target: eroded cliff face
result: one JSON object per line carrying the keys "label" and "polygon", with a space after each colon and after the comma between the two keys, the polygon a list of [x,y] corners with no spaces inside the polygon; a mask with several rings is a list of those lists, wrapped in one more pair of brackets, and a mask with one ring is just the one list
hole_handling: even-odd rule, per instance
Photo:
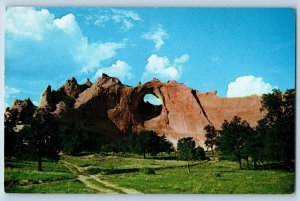
{"label": "eroded cliff face", "polygon": [[[186,137],[193,137],[199,145],[204,146],[205,134],[204,127],[209,124],[214,125],[219,130],[224,120],[231,120],[234,115],[238,115],[249,122],[253,127],[263,114],[259,111],[260,105],[261,97],[257,96],[253,96],[240,98],[225,98],[217,96],[216,92],[208,92],[204,93],[192,89],[183,84],[172,81],[164,84],[155,78],[149,82],[132,87],[122,84],[118,79],[104,75],[93,84],[88,79],[85,84],[79,85],[74,77],[57,91],[53,90],[48,86],[42,96],[39,107],[44,109],[59,119],[63,122],[75,125],[83,129],[97,133],[108,141],[116,139],[125,134],[131,132],[138,132],[144,130],[153,130],[160,135],[165,135],[171,141],[175,143],[179,138]],[[146,94],[153,94],[161,100],[162,106],[154,106],[142,100]]]}
{"label": "eroded cliff face", "polygon": [[4,123],[7,124],[20,124],[23,122],[27,123],[32,117],[36,109],[36,108],[30,99],[27,99],[23,100],[15,100],[11,107],[7,108],[4,114]]}

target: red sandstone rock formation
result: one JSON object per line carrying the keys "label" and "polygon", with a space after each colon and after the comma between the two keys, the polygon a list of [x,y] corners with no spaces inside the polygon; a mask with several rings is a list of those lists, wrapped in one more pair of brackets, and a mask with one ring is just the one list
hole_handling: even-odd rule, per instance
{"label": "red sandstone rock formation", "polygon": [[24,100],[15,100],[11,107],[7,108],[4,114],[4,123],[11,122],[11,123],[14,122],[17,124],[24,122],[26,122],[31,119],[36,109],[36,108],[33,104],[30,99],[26,99]]}
{"label": "red sandstone rock formation", "polygon": [[29,123],[33,115],[36,110],[36,108],[33,104],[30,99],[29,99],[22,100],[15,100],[15,101],[10,108],[6,108],[6,110],[4,114],[4,120],[5,130],[11,128],[15,131],[17,132],[21,130],[25,124]]}
{"label": "red sandstone rock formation", "polygon": [[[166,135],[169,140],[173,142],[180,138],[190,136],[194,138],[200,145],[204,146],[205,136],[204,127],[208,124],[212,124],[219,130],[224,120],[231,120],[235,114],[246,120],[254,127],[263,114],[259,111],[260,105],[261,97],[257,96],[253,96],[237,98],[226,98],[217,96],[216,92],[199,92],[175,81],[170,81],[164,84],[155,78],[149,82],[133,87],[122,84],[118,79],[104,75],[93,84],[89,80],[84,84],[79,86],[75,78],[67,81],[66,84],[56,91],[52,90],[50,86],[47,87],[41,98],[39,108],[43,108],[64,122],[73,124],[87,130],[95,133],[109,140],[116,139],[125,133],[136,132],[143,130],[153,130],[161,135]],[[149,106],[149,103],[144,103],[143,99],[146,94],[153,94],[162,100],[162,107]],[[156,112],[161,108],[161,112]]]}

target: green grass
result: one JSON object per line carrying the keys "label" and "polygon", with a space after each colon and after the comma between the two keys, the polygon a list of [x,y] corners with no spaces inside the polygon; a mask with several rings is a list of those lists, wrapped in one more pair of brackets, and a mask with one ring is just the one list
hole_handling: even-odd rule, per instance
{"label": "green grass", "polygon": [[4,190],[9,193],[95,193],[97,192],[93,190],[85,187],[84,184],[79,181],[75,179],[70,180],[60,181],[45,183],[37,185],[17,186],[13,186]]}
{"label": "green grass", "polygon": [[[196,193],[219,194],[289,194],[294,192],[295,176],[295,172],[291,172],[280,170],[240,170],[238,164],[233,162],[227,161],[210,162],[206,161],[197,161],[191,162],[191,174],[187,173],[186,162],[184,161],[171,160],[143,159],[138,157],[109,155],[102,155],[96,154],[85,156],[63,156],[62,159],[70,163],[80,166],[85,176],[92,174],[102,174],[98,176],[103,180],[106,180],[121,187],[133,189],[145,193]],[[36,171],[37,166],[36,162],[12,160],[5,160],[5,188],[6,192],[29,193],[96,193],[95,191],[88,188],[82,183],[75,179],[79,176],[72,173],[60,163],[47,162],[43,162],[43,172]],[[91,179],[90,182],[101,187],[105,187],[104,185]]]}
{"label": "green grass", "polygon": [[[13,159],[6,159],[5,162],[5,167],[8,168],[19,169],[32,171],[37,169],[37,162],[35,161],[29,161]],[[69,172],[67,168],[66,168],[62,165],[60,163],[56,163],[51,161],[43,161],[42,166],[42,167],[44,171],[55,172]]]}
{"label": "green grass", "polygon": [[76,178],[76,176],[70,173],[63,165],[59,163],[49,162],[43,162],[43,171],[37,171],[37,162],[29,161],[7,160],[5,162],[5,182],[6,186],[15,185],[20,185],[37,184],[45,182],[49,182],[58,180],[62,180]]}
{"label": "green grass", "polygon": [[277,171],[269,170],[263,171],[243,170],[239,170],[236,163],[225,161],[219,161],[221,162],[201,164],[191,167],[191,173],[188,174],[185,167],[178,167],[171,169],[173,170],[165,169],[157,170],[155,175],[148,175],[141,172],[121,174],[119,175],[107,175],[105,178],[109,181],[125,187],[132,188],[145,193],[195,193],[218,194],[247,194],[251,193],[258,194],[289,194],[294,192],[294,172]]}
{"label": "green grass", "polygon": [[78,192],[87,193],[92,193],[95,191],[91,191],[84,186],[81,182],[74,180],[77,176],[69,172],[70,171],[60,163],[51,162],[45,161],[43,163],[43,171],[37,171],[37,162],[33,161],[25,161],[13,159],[7,160],[6,158],[5,163],[5,192],[24,193],[60,193],[74,193]]}
{"label": "green grass", "polygon": [[[147,167],[148,168],[165,168],[177,166],[182,166],[186,165],[186,161],[169,160],[149,159],[145,159],[133,157],[126,157],[114,155],[104,156],[106,155],[94,154],[96,155],[86,156],[77,157],[73,156],[65,156],[61,159],[71,163],[72,163],[78,166],[87,168],[91,167],[95,167],[103,169],[138,169]],[[190,164],[195,164],[199,163],[198,161],[194,161]]]}

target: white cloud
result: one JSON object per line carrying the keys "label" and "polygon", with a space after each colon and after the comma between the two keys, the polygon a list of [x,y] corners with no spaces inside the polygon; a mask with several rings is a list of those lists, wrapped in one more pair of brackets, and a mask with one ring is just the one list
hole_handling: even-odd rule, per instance
{"label": "white cloud", "polygon": [[13,87],[5,86],[5,104],[7,108],[10,104],[7,102],[8,100],[11,96],[14,97],[14,94],[17,94],[21,92],[22,91],[18,89]]}
{"label": "white cloud", "polygon": [[53,20],[54,24],[60,29],[68,33],[81,32],[79,27],[75,19],[75,16],[72,14],[67,14],[61,18]]}
{"label": "white cloud", "polygon": [[131,72],[131,66],[127,63],[125,61],[117,60],[116,63],[113,64],[109,67],[101,68],[98,70],[97,71],[94,77],[95,79],[103,75],[101,74],[104,73],[105,73],[109,75],[109,76],[116,77],[122,81],[123,83],[125,79],[130,80],[134,78],[134,76]]}
{"label": "white cloud", "polygon": [[146,64],[144,74],[143,72],[142,80],[146,80],[147,81],[155,77],[164,81],[171,80],[176,80],[180,78],[182,69],[182,64],[188,61],[189,57],[187,54],[182,55],[181,57],[177,58],[174,59],[173,63],[170,63],[169,59],[165,56],[161,57],[155,54],[152,54],[148,59]]}
{"label": "white cloud", "polygon": [[186,63],[189,59],[189,55],[187,54],[182,55],[181,57],[177,58],[174,59],[174,63],[181,64]]}
{"label": "white cloud", "polygon": [[244,76],[238,77],[235,81],[228,84],[227,98],[228,97],[239,97],[253,95],[253,94],[260,95],[271,92],[273,88],[278,88],[277,86],[273,86],[270,84],[265,82],[262,77],[256,77],[252,75],[247,75],[249,76]]}
{"label": "white cloud", "polygon": [[16,94],[21,92],[19,89],[7,86],[5,86],[5,97],[9,97],[11,95]]}
{"label": "white cloud", "polygon": [[[88,42],[88,38],[84,36],[78,24],[74,15],[70,13],[60,18],[55,19],[55,16],[46,9],[38,10],[34,8],[23,8],[9,7],[6,12],[6,26],[7,24],[6,32],[16,37],[25,37],[37,40],[51,47],[56,45],[55,50],[63,52],[68,52],[72,57],[72,58],[81,68],[80,72],[91,72],[97,67],[101,66],[101,62],[110,59],[116,55],[116,50],[126,47],[123,42],[119,43],[111,42],[102,43],[98,42],[92,43]],[[16,42],[13,40],[9,40],[6,46],[11,46],[10,44]],[[136,18],[133,14],[126,14],[129,16],[133,15],[131,18],[137,19]],[[12,46],[17,48],[17,45]],[[78,71],[75,68],[74,71]]]}
{"label": "white cloud", "polygon": [[120,9],[111,9],[111,11],[112,11],[114,15],[112,16],[116,19],[119,18],[117,21],[121,19],[120,18],[131,19],[131,20],[135,21],[139,21],[141,20],[138,14],[132,11]]}
{"label": "white cloud", "polygon": [[[94,24],[98,26],[102,26],[103,27],[105,22],[109,21],[110,18],[109,17],[105,15],[100,15],[102,16],[97,16],[94,22]],[[93,18],[94,17],[90,17],[91,21]]]}
{"label": "white cloud", "polygon": [[118,25],[122,30],[127,31],[135,26],[133,24],[141,20],[140,16],[136,13],[132,11],[123,9],[107,9],[105,10],[101,10],[103,11],[99,14],[88,15],[86,18],[86,19],[88,22],[93,21],[94,25],[102,27],[104,27],[106,22],[111,21]]}
{"label": "white cloud", "polygon": [[49,10],[43,9],[39,11],[31,7],[10,7],[6,9],[5,17],[6,23],[5,31],[12,34],[25,38],[29,38],[37,40],[42,40],[43,36],[45,33],[53,28],[53,23],[54,15],[50,13],[49,14]]}
{"label": "white cloud", "polygon": [[75,55],[76,61],[83,63],[84,65],[81,71],[83,72],[87,72],[92,71],[99,66],[101,61],[104,61],[109,59],[115,56],[116,54],[116,50],[125,47],[125,44],[121,43],[96,43],[88,44],[87,40],[85,39],[84,39],[81,46],[77,49],[77,54]]}
{"label": "white cloud", "polygon": [[160,26],[162,25],[157,25],[157,26],[151,29],[150,31],[143,34],[142,37],[148,40],[150,40],[154,42],[155,43],[155,47],[158,51],[164,43],[164,40],[168,38],[168,34],[167,34],[166,30],[165,30]]}

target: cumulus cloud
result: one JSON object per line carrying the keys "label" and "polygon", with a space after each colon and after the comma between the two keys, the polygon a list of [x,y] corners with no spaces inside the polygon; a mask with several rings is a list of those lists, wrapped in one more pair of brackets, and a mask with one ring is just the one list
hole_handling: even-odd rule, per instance
{"label": "cumulus cloud", "polygon": [[147,60],[147,65],[146,63],[144,74],[143,72],[142,80],[148,80],[154,78],[154,77],[160,79],[164,81],[171,80],[176,80],[180,78],[181,76],[182,68],[182,64],[183,64],[188,61],[189,57],[187,54],[185,54],[178,58],[175,58],[173,62],[171,63],[168,58],[169,57],[163,56],[161,57],[155,54],[152,54]]}
{"label": "cumulus cloud", "polygon": [[107,10],[102,10],[101,13],[97,14],[89,15],[86,17],[87,22],[93,22],[93,24],[97,26],[104,27],[107,22],[111,21],[120,26],[120,27],[123,31],[127,31],[132,28],[133,28],[135,23],[141,20],[140,16],[136,13],[132,11],[123,9],[105,9]]}
{"label": "cumulus cloud", "polygon": [[87,72],[92,71],[99,66],[101,61],[104,61],[109,59],[115,56],[116,54],[116,50],[125,47],[125,43],[109,43],[111,42],[105,43],[96,43],[88,44],[88,42],[84,39],[81,46],[79,46],[78,50],[78,54],[74,55],[76,60],[77,61],[83,63],[83,67],[81,71],[83,72]]}
{"label": "cumulus cloud", "polygon": [[[101,66],[101,62],[110,59],[116,55],[116,50],[126,47],[124,43],[108,42],[104,43],[98,42],[90,43],[87,37],[83,35],[74,15],[70,13],[60,18],[55,19],[55,16],[46,9],[39,10],[29,7],[21,8],[11,7],[6,10],[6,33],[7,33],[15,37],[29,38],[40,41],[39,50],[43,47],[48,48],[50,52],[49,46],[51,48],[55,46],[56,51],[67,55],[66,52],[73,57],[72,58],[81,68],[80,72],[91,72],[97,67]],[[12,45],[16,40],[8,40],[7,47],[16,47],[19,45]],[[137,19],[133,14],[126,14],[132,18]],[[47,55],[54,55],[57,53],[53,52]],[[10,51],[13,55],[14,50]]]}
{"label": "cumulus cloud", "polygon": [[164,40],[168,38],[168,34],[167,34],[166,30],[163,29],[161,25],[157,25],[157,26],[151,29],[150,31],[143,34],[142,37],[148,40],[150,40],[154,42],[155,43],[155,47],[158,51],[160,49],[163,44],[164,46]]}
{"label": "cumulus cloud", "polygon": [[14,35],[25,38],[29,38],[37,40],[42,40],[44,34],[48,31],[52,29],[53,29],[53,23],[54,15],[50,13],[49,12],[48,10],[44,9],[38,11],[31,7],[9,7],[11,8],[7,8],[5,17],[6,23],[5,31],[8,33],[14,34]]}
{"label": "cumulus cloud", "polygon": [[273,86],[269,83],[265,82],[262,77],[256,77],[252,75],[247,75],[249,76],[243,76],[239,77],[234,81],[228,84],[227,97],[239,97],[253,95],[253,94],[260,95],[267,93],[270,93],[274,88],[278,88],[277,86]]}
{"label": "cumulus cloud", "polygon": [[60,18],[56,19],[53,20],[53,22],[57,27],[58,28],[68,33],[81,32],[79,27],[77,23],[74,15],[72,14],[68,14]]}
{"label": "cumulus cloud", "polygon": [[105,73],[111,76],[119,78],[123,83],[125,79],[130,80],[134,78],[134,76],[131,72],[131,66],[127,63],[125,61],[117,60],[116,62],[109,67],[100,68],[96,73],[94,77],[95,79],[103,75],[101,74],[104,73]]}

